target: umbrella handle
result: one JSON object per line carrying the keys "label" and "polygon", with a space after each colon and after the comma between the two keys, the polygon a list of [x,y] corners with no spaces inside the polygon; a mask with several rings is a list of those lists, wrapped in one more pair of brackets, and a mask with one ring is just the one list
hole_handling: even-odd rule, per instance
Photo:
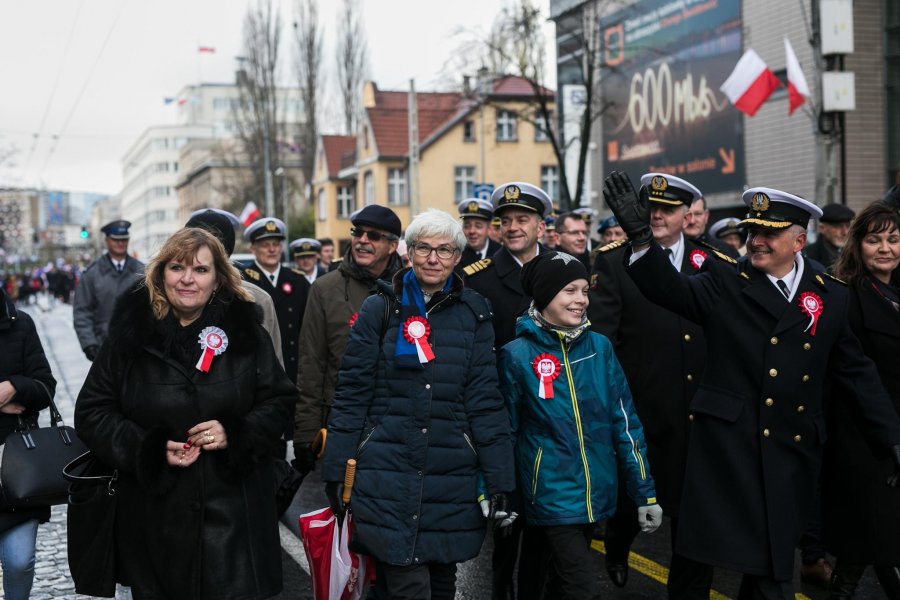
{"label": "umbrella handle", "polygon": [[321,428],[317,433],[311,444],[311,449],[317,459],[321,459],[324,454],[327,435],[327,429]]}
{"label": "umbrella handle", "polygon": [[349,504],[352,490],[354,484],[356,467],[356,459],[348,459],[346,467],[342,500],[345,505]]}

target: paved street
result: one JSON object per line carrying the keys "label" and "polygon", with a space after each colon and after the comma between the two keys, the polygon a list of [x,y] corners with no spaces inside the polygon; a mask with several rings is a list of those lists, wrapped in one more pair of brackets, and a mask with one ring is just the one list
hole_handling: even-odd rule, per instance
{"label": "paved street", "polygon": [[[58,381],[56,402],[66,422],[71,425],[75,399],[90,366],[80,350],[72,328],[71,306],[59,304],[44,312],[36,306],[23,308],[34,317],[54,374]],[[653,600],[665,597],[664,586],[669,545],[668,526],[664,525],[655,535],[639,535],[632,557],[632,570],[628,586],[624,589],[614,588],[604,573],[601,583],[603,597],[615,600]],[[312,598],[302,547],[296,533],[297,516],[328,504],[316,471],[307,478],[282,521],[282,538],[285,591],[278,598],[297,600],[307,600]],[[32,598],[36,600],[55,598],[88,598],[74,593],[67,565],[65,526],[65,506],[54,507],[51,522],[39,528],[35,583]],[[490,572],[489,560],[491,543],[489,538],[480,557],[460,566],[458,599],[485,600],[490,598],[489,586]],[[740,579],[733,573],[722,571],[717,573],[712,600],[721,600],[735,597]],[[868,572],[857,596],[862,599],[874,599],[883,597],[872,574]],[[797,599],[825,600],[826,593],[800,584],[796,578]],[[596,542],[595,547],[602,550],[602,543]],[[602,555],[598,551],[597,560],[602,562]]]}

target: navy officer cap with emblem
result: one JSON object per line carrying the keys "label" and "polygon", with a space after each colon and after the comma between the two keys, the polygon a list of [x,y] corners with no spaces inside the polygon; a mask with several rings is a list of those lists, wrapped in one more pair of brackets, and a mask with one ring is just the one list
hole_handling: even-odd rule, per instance
{"label": "navy officer cap with emblem", "polygon": [[737,234],[743,239],[745,236],[745,231],[742,226],[739,218],[729,217],[717,221],[710,226],[708,234],[714,238],[721,239],[732,234]]}
{"label": "navy officer cap with emblem", "polygon": [[255,221],[245,229],[243,236],[245,240],[251,243],[264,239],[276,239],[281,240],[285,239],[286,225],[280,219],[269,217],[265,217]]}
{"label": "navy officer cap with emblem", "polygon": [[598,211],[592,208],[588,207],[580,207],[573,210],[572,212],[580,217],[587,225],[589,230],[594,218],[598,216]]}
{"label": "navy officer cap with emblem", "polygon": [[101,232],[108,238],[116,240],[127,240],[130,238],[129,231],[131,225],[130,221],[118,219],[106,224],[101,228]]}
{"label": "navy officer cap with emblem", "polygon": [[478,198],[467,198],[459,203],[457,207],[461,218],[476,218],[490,221],[493,217],[493,207],[490,201]]}
{"label": "navy officer cap with emblem", "polygon": [[641,178],[641,185],[647,187],[650,201],[671,206],[685,205],[689,207],[693,202],[702,197],[700,190],[688,181],[672,175],[657,172],[645,173]]}
{"label": "navy officer cap with emblem", "polygon": [[741,221],[741,225],[761,227],[769,229],[785,229],[793,225],[798,225],[806,229],[808,225],[810,217],[818,219],[822,217],[822,210],[812,203],[798,196],[775,189],[763,187],[754,187],[743,192],[742,201],[750,208],[746,218]]}
{"label": "navy officer cap with emblem", "polygon": [[552,201],[546,193],[538,187],[524,182],[509,182],[500,186],[493,192],[491,200],[494,212],[498,213],[507,208],[517,208],[535,212],[542,218],[552,213],[553,209]]}
{"label": "navy officer cap with emblem", "polygon": [[321,243],[314,239],[310,238],[300,238],[289,243],[289,248],[293,257],[314,256],[320,252],[321,248]]}

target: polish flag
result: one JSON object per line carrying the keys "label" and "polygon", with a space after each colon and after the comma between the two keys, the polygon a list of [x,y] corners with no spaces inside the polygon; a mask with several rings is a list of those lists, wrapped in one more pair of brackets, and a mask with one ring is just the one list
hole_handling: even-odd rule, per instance
{"label": "polish flag", "polygon": [[748,49],[738,62],[732,73],[722,85],[720,89],[738,110],[752,117],[762,105],[781,84],[765,63],[754,50]]}
{"label": "polish flag", "polygon": [[245,228],[260,217],[261,213],[255,203],[249,200],[240,214],[239,219]]}
{"label": "polish flag", "polygon": [[807,82],[793,49],[787,37],[784,39],[788,85],[789,107],[789,116],[811,96]]}
{"label": "polish flag", "polygon": [[201,53],[215,53],[215,48],[213,47],[205,46],[202,46],[198,47],[198,52]]}

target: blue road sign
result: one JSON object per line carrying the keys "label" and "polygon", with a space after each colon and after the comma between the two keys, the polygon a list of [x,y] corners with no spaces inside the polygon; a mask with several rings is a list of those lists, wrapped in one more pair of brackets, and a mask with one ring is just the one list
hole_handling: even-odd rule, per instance
{"label": "blue road sign", "polygon": [[474,197],[485,200],[490,201],[495,186],[490,183],[481,183],[479,184],[474,184],[473,189]]}

